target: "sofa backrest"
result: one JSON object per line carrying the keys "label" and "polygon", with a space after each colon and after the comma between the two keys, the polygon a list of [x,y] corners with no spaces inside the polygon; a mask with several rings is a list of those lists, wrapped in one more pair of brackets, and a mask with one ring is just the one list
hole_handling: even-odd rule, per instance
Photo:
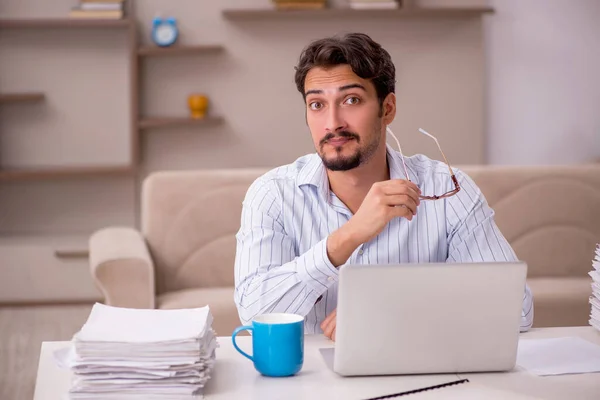
{"label": "sofa backrest", "polygon": [[267,170],[241,169],[231,170],[212,170],[159,172],[152,174],[145,179],[142,191],[142,213],[141,228],[155,263],[157,294],[180,289],[210,287],[225,287],[234,285],[233,270],[235,255],[235,237],[240,225],[242,201],[250,184]]}
{"label": "sofa backrest", "polygon": [[[144,181],[142,199],[142,231],[147,241],[156,265],[157,293],[188,288],[232,286],[235,251],[235,235],[239,227],[242,201],[250,184],[266,170],[262,169],[233,169],[162,172],[152,174]],[[590,269],[595,243],[600,242],[600,165],[581,165],[564,167],[468,166],[459,167],[474,179],[496,212],[496,222],[520,258],[529,264],[529,277],[552,276],[584,276]]]}
{"label": "sofa backrest", "polygon": [[528,263],[528,277],[585,277],[590,270],[596,243],[600,242],[600,164],[587,164],[568,166],[466,166],[461,169],[471,176],[478,185],[496,214],[495,219],[500,229],[511,245],[520,259]]}

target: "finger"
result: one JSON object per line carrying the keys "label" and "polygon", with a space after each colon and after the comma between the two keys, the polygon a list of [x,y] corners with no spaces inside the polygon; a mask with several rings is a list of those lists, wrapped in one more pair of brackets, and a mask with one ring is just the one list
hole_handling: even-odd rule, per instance
{"label": "finger", "polygon": [[329,338],[329,339],[333,339],[333,336],[336,329],[336,321],[335,319],[330,322],[330,324],[326,327],[326,331],[324,331],[325,336]]}
{"label": "finger", "polygon": [[336,317],[337,313],[337,309],[335,309],[329,314],[328,319],[330,320],[334,320]]}
{"label": "finger", "polygon": [[392,179],[384,182],[384,186],[385,188],[389,188],[393,190],[401,190],[402,187],[406,187],[411,189],[417,193],[421,195],[421,191],[419,187],[414,183],[410,181],[401,179]]}
{"label": "finger", "polygon": [[329,323],[335,316],[335,310],[327,316],[323,321],[320,326],[323,331],[325,330],[325,328]]}
{"label": "finger", "polygon": [[407,193],[415,203],[416,206],[420,205],[420,200],[421,202],[420,195],[421,194],[420,190],[417,192],[412,189],[413,188],[408,188],[408,193]]}
{"label": "finger", "polygon": [[393,207],[389,207],[389,211],[391,215],[391,218],[398,217],[402,217],[407,219],[410,221],[412,220],[415,214],[413,213],[411,209],[404,205],[400,205],[400,206]]}
{"label": "finger", "polygon": [[336,309],[333,312],[329,314],[329,315],[324,322],[324,328],[322,328],[324,332],[327,330],[331,330],[331,326],[335,326]]}
{"label": "finger", "polygon": [[331,338],[334,330],[335,328],[335,320],[333,320],[325,327],[324,331],[324,335],[329,338]]}
{"label": "finger", "polygon": [[335,330],[333,330],[331,339],[334,341],[336,340],[336,328],[333,329]]}
{"label": "finger", "polygon": [[336,311],[334,310],[330,315],[331,318],[328,317],[329,319],[323,330],[325,335],[330,338],[333,331],[336,325],[336,321],[335,316]]}
{"label": "finger", "polygon": [[325,330],[328,325],[330,321],[330,316],[327,316],[322,322],[320,325],[321,330],[325,331]]}
{"label": "finger", "polygon": [[417,205],[415,201],[411,197],[407,195],[392,195],[390,196],[386,196],[384,201],[385,201],[387,205],[392,206],[404,206],[408,208],[413,215],[415,215],[417,211]]}
{"label": "finger", "polygon": [[412,186],[399,184],[390,185],[383,187],[383,191],[386,196],[401,195],[405,194],[411,197],[418,206],[420,203],[420,190],[416,191]]}
{"label": "finger", "polygon": [[324,319],[320,325],[321,330],[324,331],[325,331],[325,329],[329,323],[329,318]]}

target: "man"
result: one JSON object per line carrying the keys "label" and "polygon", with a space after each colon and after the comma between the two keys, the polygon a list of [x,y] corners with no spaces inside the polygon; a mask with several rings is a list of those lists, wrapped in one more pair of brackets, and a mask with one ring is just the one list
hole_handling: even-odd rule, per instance
{"label": "man", "polygon": [[[335,341],[335,313],[337,298],[338,268],[345,263],[362,264],[444,262],[516,261],[517,257],[495,224],[494,215],[480,190],[468,176],[458,170],[454,171],[459,187],[458,191],[447,165],[420,155],[405,158],[386,144],[386,127],[393,121],[396,111],[395,84],[395,67],[388,52],[366,35],[357,33],[315,41],[304,50],[296,68],[296,84],[306,103],[306,119],[317,153],[303,156],[291,164],[277,168],[260,177],[251,185],[244,200],[240,229],[238,233],[235,269],[235,300],[242,322],[248,324],[256,315],[268,312],[289,312],[305,316],[305,333],[323,333]],[[521,331],[529,329],[533,319],[533,300],[528,286],[524,294]],[[430,197],[447,193],[447,197],[436,199]]]}

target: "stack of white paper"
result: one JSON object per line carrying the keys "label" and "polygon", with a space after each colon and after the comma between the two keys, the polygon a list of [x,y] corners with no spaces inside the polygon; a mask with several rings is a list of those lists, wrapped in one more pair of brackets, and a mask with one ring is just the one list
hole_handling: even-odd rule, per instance
{"label": "stack of white paper", "polygon": [[75,334],[70,347],[56,353],[56,357],[60,365],[75,372],[69,397],[73,399],[90,399],[133,398],[156,399],[192,398],[201,394],[213,368],[217,343],[212,327],[212,316],[208,307],[176,310],[158,310],[132,309],[112,307],[96,303],[93,308],[87,321],[79,332]]}
{"label": "stack of white paper", "polygon": [[598,244],[595,253],[595,257],[592,263],[593,268],[589,274],[592,278],[592,294],[590,298],[591,310],[590,319],[589,321],[591,325],[600,331],[600,244]]}

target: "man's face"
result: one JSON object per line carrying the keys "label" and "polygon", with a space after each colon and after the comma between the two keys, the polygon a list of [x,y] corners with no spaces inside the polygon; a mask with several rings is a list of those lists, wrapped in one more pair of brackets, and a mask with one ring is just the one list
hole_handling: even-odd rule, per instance
{"label": "man's face", "polygon": [[357,167],[361,164],[369,161],[375,153],[379,146],[383,135],[383,123],[380,111],[381,110],[374,85],[369,81],[361,78],[354,73],[349,65],[344,64],[328,68],[316,67],[310,70],[306,77],[304,86],[307,111],[307,121],[317,152],[321,157],[326,168],[335,171],[346,171]]}

